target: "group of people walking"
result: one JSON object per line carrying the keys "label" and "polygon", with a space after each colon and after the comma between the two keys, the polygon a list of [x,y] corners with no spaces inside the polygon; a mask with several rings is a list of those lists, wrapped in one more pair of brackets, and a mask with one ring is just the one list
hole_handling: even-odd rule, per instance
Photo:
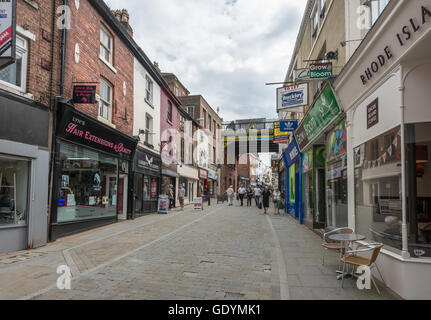
{"label": "group of people walking", "polygon": [[[267,185],[263,188],[256,186],[253,190],[250,186],[246,189],[242,184],[238,190],[238,198],[241,204],[239,205],[244,206],[244,199],[247,199],[247,206],[250,207],[252,206],[252,201],[254,198],[256,206],[260,209],[264,208],[264,213],[268,215],[268,210],[270,206],[270,198],[274,202],[275,214],[279,214],[279,211],[281,207],[281,194],[277,187],[271,191]],[[233,206],[233,201],[236,193],[235,192],[232,185],[227,189],[228,205]]]}

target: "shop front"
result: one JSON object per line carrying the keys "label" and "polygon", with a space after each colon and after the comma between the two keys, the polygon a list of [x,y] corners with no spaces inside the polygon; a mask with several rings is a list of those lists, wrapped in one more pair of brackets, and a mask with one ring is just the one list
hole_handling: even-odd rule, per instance
{"label": "shop front", "polygon": [[49,169],[49,151],[48,147],[49,133],[49,113],[47,108],[30,101],[10,96],[6,94],[0,94],[0,101],[0,230],[0,253],[22,250],[30,248],[37,248],[46,244],[47,240],[47,228]]}
{"label": "shop front", "polygon": [[287,193],[288,195],[286,199],[286,211],[291,215],[302,223],[302,185],[301,181],[302,177],[301,172],[301,154],[295,138],[294,137],[286,150],[283,155],[284,162],[287,169],[288,177],[285,188],[288,192]]}
{"label": "shop front", "polygon": [[184,204],[187,205],[193,203],[193,199],[198,196],[197,195],[198,184],[199,178],[198,169],[190,166],[184,165],[178,168],[179,178],[179,183],[182,184],[185,191],[185,195]]}
{"label": "shop front", "polygon": [[341,111],[332,88],[328,81],[323,88],[320,94],[313,104],[295,132],[295,138],[302,155],[302,172],[303,204],[303,221],[306,226],[319,233],[323,233],[327,225],[327,210],[326,187],[327,174],[326,171],[326,137],[327,131],[337,120],[341,113]]}
{"label": "shop front", "polygon": [[[281,196],[281,201],[284,205],[284,207],[287,214],[287,210],[286,187],[287,186],[286,179],[286,161],[282,159],[281,158],[278,162],[278,177],[279,175],[278,185]],[[284,154],[283,157],[284,159]]]}
{"label": "shop front", "polygon": [[130,168],[137,142],[138,141],[112,128],[97,121],[68,105],[59,102],[58,106],[55,155],[55,162],[50,236],[52,241],[60,237],[115,222],[119,219],[126,219],[128,210],[128,197]]}
{"label": "shop front", "polygon": [[199,179],[198,184],[199,182],[198,189],[198,197],[203,197],[207,195],[208,189],[208,171],[205,169],[199,168],[198,171],[199,175]]}
{"label": "shop front", "polygon": [[333,229],[348,226],[347,180],[347,135],[345,123],[345,119],[343,119],[326,135],[326,187],[327,209],[327,218],[326,225],[329,229]]}
{"label": "shop front", "polygon": [[157,211],[157,206],[159,194],[160,182],[161,158],[160,156],[145,149],[137,147],[133,163],[133,195],[130,200],[133,209],[129,217],[134,219],[135,218],[149,213],[153,213]]}
{"label": "shop front", "polygon": [[[173,190],[173,194],[176,195],[177,193],[177,184],[179,177],[179,175],[177,171],[177,167],[174,163],[168,166],[162,163],[161,190],[161,194],[169,196],[170,186],[172,186]],[[171,209],[171,206],[175,207],[175,201],[169,206]]]}
{"label": "shop front", "polygon": [[367,242],[379,242],[384,244],[377,262],[387,285],[404,299],[431,299],[431,293],[431,191],[431,110],[430,106],[431,96],[431,0],[390,2],[379,20],[384,24],[376,23],[370,35],[365,38],[334,85],[341,104],[347,115],[347,139],[348,177],[355,178],[348,182],[348,224],[358,233],[367,237]]}
{"label": "shop front", "polygon": [[211,197],[215,197],[216,193],[217,193],[218,183],[218,176],[216,171],[212,169],[209,168],[208,171],[208,191]]}

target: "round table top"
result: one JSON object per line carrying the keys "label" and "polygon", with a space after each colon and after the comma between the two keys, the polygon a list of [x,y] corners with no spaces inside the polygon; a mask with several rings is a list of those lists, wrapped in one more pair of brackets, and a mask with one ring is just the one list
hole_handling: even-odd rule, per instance
{"label": "round table top", "polygon": [[335,241],[358,241],[366,239],[366,237],[362,235],[356,234],[332,234],[334,235],[329,235],[328,238]]}

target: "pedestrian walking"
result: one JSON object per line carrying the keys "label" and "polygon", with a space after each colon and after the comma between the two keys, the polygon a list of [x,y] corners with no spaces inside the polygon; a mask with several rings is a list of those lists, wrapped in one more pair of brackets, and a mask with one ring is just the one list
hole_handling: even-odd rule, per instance
{"label": "pedestrian walking", "polygon": [[243,185],[242,184],[238,190],[238,193],[241,204],[242,207],[243,205],[244,196],[245,196],[247,192]]}
{"label": "pedestrian walking", "polygon": [[250,206],[251,208],[252,203],[252,199],[254,194],[253,191],[250,186],[249,186],[247,190],[247,194],[246,192],[247,198],[247,206]]}
{"label": "pedestrian walking", "polygon": [[259,188],[256,186],[253,191],[256,204],[256,207],[259,207],[260,201],[261,192],[260,188]]}
{"label": "pedestrian walking", "polygon": [[179,184],[178,194],[179,204],[180,202],[181,211],[185,210],[184,209],[184,201],[185,193],[185,189],[184,189],[182,184]]}
{"label": "pedestrian walking", "polygon": [[272,195],[270,190],[269,190],[268,186],[265,186],[264,191],[262,193],[262,201],[265,215],[266,214],[268,214],[269,204],[271,195]]}
{"label": "pedestrian walking", "polygon": [[173,185],[169,185],[169,209],[175,208],[175,197],[173,187]]}
{"label": "pedestrian walking", "polygon": [[233,205],[233,201],[234,193],[235,193],[233,189],[233,188],[232,184],[227,190],[228,201],[228,205],[231,206]]}
{"label": "pedestrian walking", "polygon": [[275,190],[272,196],[274,204],[274,214],[279,214],[279,212],[281,201],[281,194],[278,188],[275,188]]}

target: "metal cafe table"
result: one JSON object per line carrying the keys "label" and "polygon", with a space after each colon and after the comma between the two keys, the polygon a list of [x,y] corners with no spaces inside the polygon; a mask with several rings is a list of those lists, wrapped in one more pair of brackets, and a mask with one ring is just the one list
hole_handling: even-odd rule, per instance
{"label": "metal cafe table", "polygon": [[[366,239],[366,237],[361,235],[352,233],[353,234],[337,234],[329,235],[328,238],[334,241],[338,241],[343,243],[342,244],[341,249],[343,253],[345,259],[346,252],[349,247],[349,243],[355,242],[356,241],[360,241]],[[350,276],[354,277],[353,269],[352,268],[352,272],[348,272],[348,271],[344,273],[344,276]],[[338,281],[339,280],[343,277],[343,272],[338,270],[336,271],[341,274],[337,276]]]}

